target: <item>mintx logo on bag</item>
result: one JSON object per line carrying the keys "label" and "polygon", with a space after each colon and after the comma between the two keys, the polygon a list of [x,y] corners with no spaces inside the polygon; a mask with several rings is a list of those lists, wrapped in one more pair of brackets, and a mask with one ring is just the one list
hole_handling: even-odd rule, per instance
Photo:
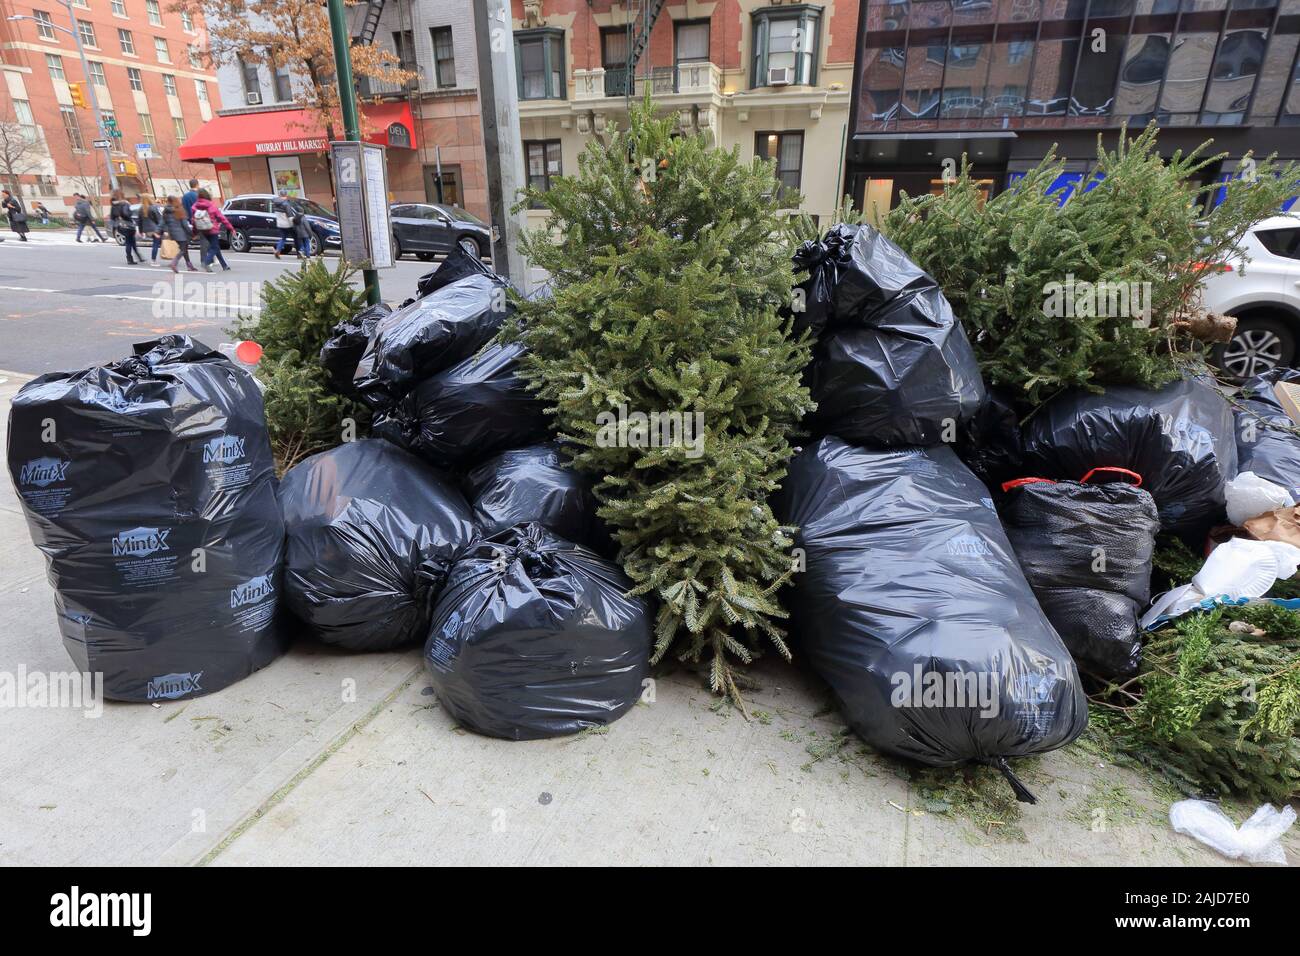
{"label": "mintx logo on bag", "polygon": [[30,461],[20,468],[19,484],[42,488],[66,480],[66,472],[71,462],[53,458],[45,457]]}
{"label": "mintx logo on bag", "polygon": [[200,680],[203,672],[195,673],[176,673],[158,676],[150,680],[147,689],[147,696],[148,700],[163,699],[175,699],[200,690]]}
{"label": "mintx logo on bag", "polygon": [[134,936],[149,936],[151,931],[151,893],[82,893],[75,884],[68,893],[56,893],[51,898],[50,924],[54,927],[130,927]]}
{"label": "mintx logo on bag", "polygon": [[160,551],[170,551],[166,540],[172,530],[167,528],[139,528],[119,532],[112,541],[112,553],[115,557],[122,556],[145,557]]}
{"label": "mintx logo on bag", "polygon": [[992,552],[985,541],[979,535],[967,533],[955,536],[947,541],[947,550],[951,555],[966,557],[983,557],[990,556]]}
{"label": "mintx logo on bag", "polygon": [[248,604],[253,603],[272,593],[274,589],[272,582],[271,575],[267,574],[253,578],[231,590],[230,600],[232,610]]}
{"label": "mintx logo on bag", "polygon": [[245,438],[238,436],[228,435],[211,439],[205,445],[203,451],[203,460],[205,464],[215,462],[230,464],[244,457]]}

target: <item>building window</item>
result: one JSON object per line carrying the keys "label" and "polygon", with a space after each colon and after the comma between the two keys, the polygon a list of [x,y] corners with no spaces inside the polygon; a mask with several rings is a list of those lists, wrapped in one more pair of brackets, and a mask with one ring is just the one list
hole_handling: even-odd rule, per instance
{"label": "building window", "polygon": [[180,117],[174,117],[172,121],[173,123],[173,129],[177,143],[180,144],[188,137],[184,120]]}
{"label": "building window", "polygon": [[601,39],[601,65],[605,72],[604,81],[605,94],[609,96],[624,96],[628,94],[629,72],[627,68],[629,52],[629,33],[627,25],[602,28],[600,33]]}
{"label": "building window", "polygon": [[150,24],[156,26],[161,26],[163,25],[160,7],[158,0],[146,0],[147,19]]}
{"label": "building window", "polygon": [[89,9],[89,5],[88,0],[72,0],[74,6],[79,7],[85,9]]}
{"label": "building window", "polygon": [[98,47],[96,32],[93,23],[81,20],[77,20],[77,27],[83,45],[94,48]]}
{"label": "building window", "polygon": [[74,152],[85,152],[84,142],[75,110],[71,107],[61,105],[60,113],[65,131]]}
{"label": "building window", "polygon": [[124,54],[134,56],[135,52],[133,37],[131,31],[119,28],[118,33],[121,49]]}
{"label": "building window", "polygon": [[555,178],[562,174],[561,140],[525,141],[523,145],[525,153],[528,185],[532,188],[543,191],[549,191]]}
{"label": "building window", "polygon": [[39,142],[39,131],[34,119],[29,100],[14,99],[14,105],[15,115],[23,136],[28,141],[34,143]]}
{"label": "building window", "polygon": [[695,21],[680,21],[675,24],[675,62],[679,65],[684,63],[709,62],[710,32],[710,23],[707,19]]}
{"label": "building window", "polygon": [[182,10],[180,14],[183,30],[187,32],[194,32],[194,25],[192,16],[190,12],[186,10]]}
{"label": "building window", "polygon": [[37,25],[38,36],[43,39],[50,40],[56,40],[56,37],[51,16],[47,11],[39,10],[34,10],[33,15]]}
{"label": "building window", "polygon": [[801,185],[802,152],[804,135],[802,131],[786,131],[782,132],[756,132],[755,153],[760,159],[776,160],[776,177],[781,182],[783,194],[792,205],[797,203]]}
{"label": "building window", "polygon": [[456,86],[456,78],[452,28],[448,26],[432,28],[431,33],[435,66],[435,75],[436,83],[439,88],[448,88]]}
{"label": "building window", "polygon": [[128,67],[127,72],[130,88],[136,92],[143,92],[143,85],[141,73],[139,69],[132,67]]}
{"label": "building window", "polygon": [[88,67],[91,79],[95,86],[103,87],[107,86],[104,68],[100,61],[88,61]]}
{"label": "building window", "polygon": [[159,62],[166,63],[171,63],[167,41],[161,37],[154,37],[154,44],[157,58]]}
{"label": "building window", "polygon": [[565,74],[563,32],[554,28],[515,33],[519,94],[520,99],[565,99]]}
{"label": "building window", "polygon": [[198,102],[205,104],[210,102],[209,97],[208,89],[205,81],[197,78],[194,81]]}
{"label": "building window", "polygon": [[152,147],[156,142],[154,125],[150,114],[145,113],[138,114],[142,132],[142,141],[149,143]]}
{"label": "building window", "polygon": [[241,58],[238,62],[239,64],[246,101],[254,105],[261,102],[261,87],[258,67],[256,63],[249,62]]}
{"label": "building window", "polygon": [[291,101],[293,97],[290,70],[286,65],[276,69],[273,74],[275,93],[277,101],[284,102]]}
{"label": "building window", "polygon": [[752,13],[754,45],[752,87],[770,87],[775,80],[778,85],[812,85],[816,83],[817,57],[821,8],[807,5],[763,8]]}
{"label": "building window", "polygon": [[166,95],[174,97],[178,95],[177,88],[174,75],[168,74],[163,74],[163,84]]}
{"label": "building window", "polygon": [[124,3],[124,0],[110,0],[111,11],[115,15],[122,17],[126,17],[127,15]]}
{"label": "building window", "polygon": [[393,31],[394,51],[398,59],[400,69],[408,71],[414,71],[418,68],[416,60],[414,38],[413,31]]}
{"label": "building window", "polygon": [[190,67],[198,70],[202,68],[202,60],[198,49],[195,45],[191,44],[187,46],[187,56]]}
{"label": "building window", "polygon": [[62,60],[60,56],[47,53],[45,56],[49,72],[53,80],[60,81],[66,81],[66,77],[63,66]]}

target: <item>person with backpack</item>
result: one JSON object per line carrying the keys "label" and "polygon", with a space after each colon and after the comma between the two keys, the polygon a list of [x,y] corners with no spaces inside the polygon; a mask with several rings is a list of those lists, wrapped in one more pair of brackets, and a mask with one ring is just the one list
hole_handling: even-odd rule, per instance
{"label": "person with backpack", "polygon": [[126,256],[127,264],[143,263],[143,258],[140,254],[137,245],[137,228],[135,218],[121,188],[113,191],[111,198],[112,202],[110,212],[112,228],[123,237]]}
{"label": "person with backpack", "polygon": [[287,244],[293,241],[297,258],[303,258],[303,253],[300,242],[297,237],[296,219],[298,215],[297,211],[290,202],[286,189],[281,188],[276,199],[272,201],[272,210],[275,216],[275,223],[279,233],[279,237],[275,247],[275,258],[279,259]]}
{"label": "person with backpack", "polygon": [[206,271],[213,272],[213,260],[220,261],[223,271],[230,271],[230,267],[225,260],[220,247],[220,235],[222,226],[233,233],[234,228],[213,200],[209,191],[205,188],[197,190],[197,197],[192,207],[191,222],[196,233],[203,237],[204,245],[201,255],[201,263]]}
{"label": "person with backpack", "polygon": [[[169,240],[178,244],[178,249],[171,261],[171,269],[174,273],[179,271],[178,266],[183,258],[189,271],[197,271],[188,255],[188,244],[192,236],[192,231],[181,200],[174,195],[167,198],[163,214],[163,229],[165,240]],[[168,253],[164,252],[164,258]]]}
{"label": "person with backpack", "polygon": [[27,214],[20,199],[12,194],[7,188],[0,192],[0,205],[8,218],[11,229],[16,233],[22,242],[28,242],[27,235],[29,229],[27,223]]}
{"label": "person with backpack", "polygon": [[163,236],[163,214],[159,204],[155,203],[153,195],[145,194],[140,197],[140,206],[138,213],[139,232],[142,236],[151,240],[151,265],[155,266],[159,265],[159,254]]}
{"label": "person with backpack", "polygon": [[79,193],[74,193],[75,202],[73,219],[77,223],[76,242],[82,242],[82,233],[87,226],[91,227],[97,238],[100,243],[107,241],[95,221],[93,209],[87,197]]}

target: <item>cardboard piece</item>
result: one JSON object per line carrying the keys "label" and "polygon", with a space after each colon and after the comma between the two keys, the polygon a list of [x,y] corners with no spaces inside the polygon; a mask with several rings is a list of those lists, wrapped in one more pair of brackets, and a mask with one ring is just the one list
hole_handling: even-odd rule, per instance
{"label": "cardboard piece", "polygon": [[1273,391],[1278,401],[1294,423],[1300,425],[1300,384],[1287,382],[1278,382],[1273,385]]}
{"label": "cardboard piece", "polygon": [[1253,537],[1262,541],[1272,540],[1300,546],[1300,516],[1297,507],[1291,507],[1276,510],[1248,520],[1244,524],[1246,531]]}

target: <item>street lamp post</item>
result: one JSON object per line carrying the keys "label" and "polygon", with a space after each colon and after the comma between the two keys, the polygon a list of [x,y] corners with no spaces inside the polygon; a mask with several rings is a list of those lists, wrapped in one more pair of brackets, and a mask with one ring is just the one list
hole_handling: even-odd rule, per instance
{"label": "street lamp post", "polygon": [[[95,90],[95,85],[91,75],[72,4],[72,0],[55,0],[67,9],[72,25],[71,29],[52,23],[46,24],[55,29],[70,34],[74,41],[80,60],[97,132],[97,139],[106,140],[109,135],[104,125]],[[103,150],[105,163],[109,178],[111,189],[115,191],[118,187],[118,182],[112,167],[111,154],[111,146],[106,146]],[[12,21],[35,20],[33,16],[13,15],[7,18]]]}

